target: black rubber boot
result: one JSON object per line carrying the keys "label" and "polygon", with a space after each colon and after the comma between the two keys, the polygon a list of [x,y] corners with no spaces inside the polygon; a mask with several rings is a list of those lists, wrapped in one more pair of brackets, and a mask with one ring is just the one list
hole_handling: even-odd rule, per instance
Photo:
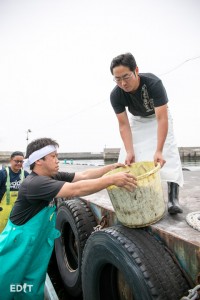
{"label": "black rubber boot", "polygon": [[183,213],[183,211],[180,207],[179,202],[179,185],[176,183],[172,182],[168,182],[168,212],[171,214]]}

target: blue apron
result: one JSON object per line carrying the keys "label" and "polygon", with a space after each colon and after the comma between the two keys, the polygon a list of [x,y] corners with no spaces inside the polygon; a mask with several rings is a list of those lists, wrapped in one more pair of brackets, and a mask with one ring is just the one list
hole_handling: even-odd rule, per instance
{"label": "blue apron", "polygon": [[21,300],[25,299],[40,300],[44,300],[44,287],[46,276],[47,267],[54,247],[54,240],[60,236],[60,232],[55,227],[55,220],[56,216],[55,212],[56,206],[48,206],[43,209],[36,215],[23,225],[15,225],[9,220],[4,230],[0,235],[0,299],[7,300],[16,299]]}

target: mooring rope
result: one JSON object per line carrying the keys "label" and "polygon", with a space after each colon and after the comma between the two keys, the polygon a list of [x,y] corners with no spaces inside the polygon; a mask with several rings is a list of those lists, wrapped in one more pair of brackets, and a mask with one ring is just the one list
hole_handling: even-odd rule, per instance
{"label": "mooring rope", "polygon": [[192,212],[187,215],[186,218],[187,223],[192,227],[197,230],[200,231],[200,211],[196,211],[198,212]]}

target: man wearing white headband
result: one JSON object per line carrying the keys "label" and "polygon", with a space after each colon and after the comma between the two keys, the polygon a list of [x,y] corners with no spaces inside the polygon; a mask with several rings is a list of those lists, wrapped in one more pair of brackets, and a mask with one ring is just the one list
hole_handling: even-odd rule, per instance
{"label": "man wearing white headband", "polygon": [[[0,236],[0,294],[7,300],[16,298],[17,299],[44,299],[44,287],[47,269],[52,252],[54,243],[54,239],[59,237],[60,233],[55,227],[55,205],[51,205],[54,198],[69,198],[88,195],[99,191],[111,185],[115,185],[120,187],[124,187],[131,191],[137,186],[136,179],[133,175],[126,172],[119,172],[112,175],[101,177],[107,172],[117,167],[125,165],[118,163],[109,165],[96,169],[92,169],[82,172],[72,173],[58,172],[59,166],[57,155],[58,144],[54,140],[47,138],[42,138],[34,141],[29,144],[27,149],[25,165],[30,166],[31,174],[25,179],[21,185],[18,196],[5,229]],[[11,292],[10,287],[17,284],[31,286],[28,291],[26,290]]]}

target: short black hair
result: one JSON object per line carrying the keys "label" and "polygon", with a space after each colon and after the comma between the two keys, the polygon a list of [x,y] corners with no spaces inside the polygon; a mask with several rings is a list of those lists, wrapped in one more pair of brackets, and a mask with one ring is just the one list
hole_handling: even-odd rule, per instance
{"label": "short black hair", "polygon": [[11,159],[15,157],[16,156],[23,156],[24,158],[24,154],[20,151],[16,151],[12,153],[10,157]]}
{"label": "short black hair", "polygon": [[130,70],[134,72],[137,66],[136,61],[134,57],[131,53],[124,53],[126,54],[122,54],[114,58],[113,59],[110,66],[110,70],[113,76],[113,69],[116,67],[121,65],[124,66],[128,67]]}
{"label": "short black hair", "polygon": [[[59,144],[54,140],[50,138],[41,138],[34,140],[29,144],[28,144],[26,152],[26,158],[27,158],[34,152],[46,146],[51,145],[56,146],[54,147],[59,147]],[[30,170],[33,170],[35,163],[34,163],[30,165]]]}

